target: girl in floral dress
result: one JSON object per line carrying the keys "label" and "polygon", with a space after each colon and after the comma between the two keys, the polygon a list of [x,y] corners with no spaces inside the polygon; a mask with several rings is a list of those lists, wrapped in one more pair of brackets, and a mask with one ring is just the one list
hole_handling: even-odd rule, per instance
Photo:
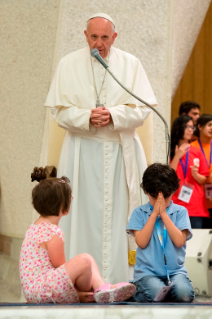
{"label": "girl in floral dress", "polygon": [[57,226],[61,217],[67,215],[69,211],[72,196],[72,192],[66,177],[60,178],[51,178],[43,180],[35,186],[32,192],[32,204],[40,216],[27,230],[22,246],[20,256],[20,274],[24,295],[28,302],[43,303],[47,303],[51,302],[58,303],[68,303],[89,302],[95,301],[103,303],[126,300],[134,294],[135,288],[134,284],[124,283],[114,284],[104,283],[94,259],[89,254],[81,254],[73,258],[67,262],[65,260],[63,231]]}

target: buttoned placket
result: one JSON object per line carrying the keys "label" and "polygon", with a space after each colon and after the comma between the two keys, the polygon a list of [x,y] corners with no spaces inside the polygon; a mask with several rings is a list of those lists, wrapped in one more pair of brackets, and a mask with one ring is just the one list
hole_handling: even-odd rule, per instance
{"label": "buttoned placket", "polygon": [[[106,282],[109,275],[108,271],[111,261],[112,263],[111,256],[111,247],[109,246],[109,242],[111,245],[112,239],[111,235],[112,227],[112,186],[110,182],[109,183],[110,173],[110,167],[112,159],[113,149],[113,143],[109,142],[104,142],[104,219],[103,217],[104,223],[104,228],[105,232],[102,233],[106,234],[108,235],[103,236],[103,277]],[[101,95],[102,102],[106,107],[106,97],[107,93],[106,86],[106,79],[107,75],[106,75],[104,84],[103,85]],[[101,73],[103,79],[105,69],[101,65]]]}
{"label": "buttoned placket", "polygon": [[108,270],[111,262],[111,247],[110,247],[112,239],[111,237],[112,223],[112,186],[110,180],[110,167],[112,163],[113,146],[113,142],[104,142],[104,194],[104,198],[103,225],[103,237],[102,244],[103,242],[102,253],[103,251],[102,258],[102,275],[104,280],[107,281],[109,276]]}
{"label": "buttoned placket", "polygon": [[[102,252],[102,276],[104,281],[108,281],[109,276],[109,272],[110,265],[112,261],[111,258],[111,243],[112,239],[111,235],[112,227],[112,187],[109,182],[110,174],[110,168],[112,160],[113,148],[113,143],[109,142],[103,142],[104,162],[104,194],[103,213],[103,217]],[[96,61],[94,69],[96,78],[100,80],[95,82],[97,82],[97,87],[98,93],[102,85],[102,88],[100,95],[100,102],[106,106],[106,100],[107,94],[106,83],[105,70],[103,66]],[[105,76],[105,81],[103,80]],[[103,82],[103,87],[102,84]]]}

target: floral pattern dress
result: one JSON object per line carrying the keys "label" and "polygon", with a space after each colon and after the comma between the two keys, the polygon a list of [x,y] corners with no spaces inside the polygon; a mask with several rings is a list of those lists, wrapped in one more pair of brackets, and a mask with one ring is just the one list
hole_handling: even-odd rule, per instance
{"label": "floral pattern dress", "polygon": [[64,264],[57,268],[54,268],[48,255],[48,251],[39,246],[41,243],[49,241],[56,235],[64,241],[64,236],[62,230],[56,225],[49,223],[41,223],[37,225],[32,224],[27,231],[21,249],[19,266],[20,270],[21,283],[23,288],[23,292],[25,297],[28,302],[45,303],[53,302],[56,303],[79,303],[79,298],[71,280],[66,271]]}

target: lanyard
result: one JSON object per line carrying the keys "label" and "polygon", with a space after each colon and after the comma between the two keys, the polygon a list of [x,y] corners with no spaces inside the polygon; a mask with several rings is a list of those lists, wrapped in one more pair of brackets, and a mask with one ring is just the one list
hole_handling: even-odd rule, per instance
{"label": "lanyard", "polygon": [[211,140],[210,146],[210,150],[209,163],[208,163],[204,150],[201,142],[199,138],[198,141],[198,142],[200,146],[202,152],[205,158],[207,164],[209,168],[209,170],[212,162],[212,142]]}
{"label": "lanyard", "polygon": [[[160,225],[159,219],[157,217],[156,224],[155,223],[156,227],[157,234],[159,239],[163,254],[164,259],[164,263],[167,276],[168,281],[168,285],[172,284],[171,283],[168,271],[167,265],[167,261],[165,253],[165,249],[167,241],[167,230],[164,224],[163,239],[162,238],[161,230]],[[151,204],[150,207],[150,208],[152,212],[153,208]],[[166,212],[168,213],[169,208],[167,208]]]}
{"label": "lanyard", "polygon": [[183,171],[184,177],[185,179],[186,177],[188,165],[189,151],[186,153],[186,156],[185,167],[182,160],[181,158],[180,161]]}

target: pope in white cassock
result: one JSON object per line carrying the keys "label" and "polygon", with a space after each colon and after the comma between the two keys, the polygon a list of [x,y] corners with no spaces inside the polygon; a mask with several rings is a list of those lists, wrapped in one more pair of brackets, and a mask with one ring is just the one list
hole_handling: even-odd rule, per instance
{"label": "pope in white cassock", "polygon": [[109,66],[112,73],[129,89],[135,94],[152,105],[158,104],[145,72],[139,60],[132,55],[112,46],[117,35],[112,18],[105,14],[100,13],[93,16],[88,20],[87,28],[84,32],[89,46],[71,53],[61,59],[56,71],[44,106],[51,107],[52,114],[58,125],[66,130],[58,167],[58,176],[65,175],[70,178],[74,197],[71,207],[71,213],[61,219],[60,226],[63,230],[65,235],[65,246],[66,258],[70,259],[78,254],[86,252],[92,255],[96,261],[105,282],[114,282],[127,281],[129,277],[128,254],[128,241],[125,229],[128,221],[128,216],[134,208],[144,203],[145,197],[140,188],[143,171],[146,169],[146,160],[140,140],[135,131],[136,128],[142,125],[150,110],[135,99],[119,86],[98,61],[90,55],[90,50],[96,48]]}

